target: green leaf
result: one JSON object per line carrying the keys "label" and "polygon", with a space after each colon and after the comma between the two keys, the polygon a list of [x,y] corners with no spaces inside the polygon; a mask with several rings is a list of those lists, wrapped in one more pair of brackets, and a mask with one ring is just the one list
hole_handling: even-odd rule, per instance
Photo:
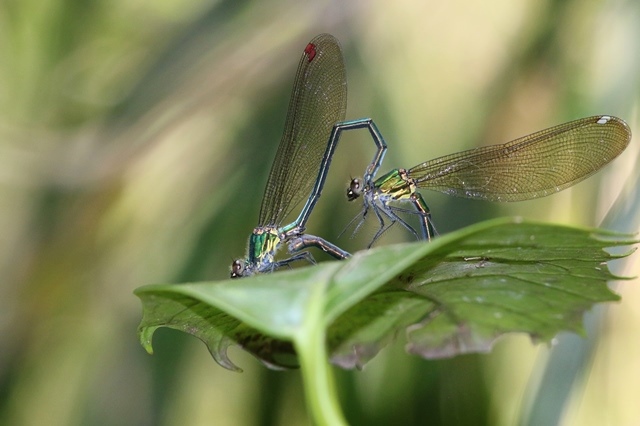
{"label": "green leaf", "polygon": [[496,338],[507,333],[525,332],[537,341],[548,341],[561,330],[581,332],[582,314],[595,303],[619,300],[606,286],[607,280],[618,279],[609,272],[606,262],[617,257],[607,253],[604,248],[637,243],[628,235],[598,230],[499,219],[478,224],[439,238],[430,243],[422,242],[384,247],[357,253],[349,260],[235,280],[186,284],[145,286],[136,290],[143,303],[144,314],[139,329],[141,343],[151,353],[151,338],[157,327],[171,327],[191,334],[204,341],[216,361],[225,368],[239,370],[226,356],[229,345],[238,345],[272,368],[294,367],[310,331],[324,328],[331,362],[344,368],[361,367],[400,332],[406,333],[408,351],[427,358],[448,357],[463,353],[489,350]]}

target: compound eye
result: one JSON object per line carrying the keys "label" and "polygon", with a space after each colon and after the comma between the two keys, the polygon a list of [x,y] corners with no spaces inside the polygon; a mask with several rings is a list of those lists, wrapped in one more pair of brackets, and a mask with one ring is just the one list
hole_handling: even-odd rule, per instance
{"label": "compound eye", "polygon": [[347,200],[352,201],[356,199],[361,196],[362,192],[362,184],[360,179],[356,178],[355,178],[351,180],[349,187],[347,190]]}
{"label": "compound eye", "polygon": [[243,263],[239,260],[234,260],[232,263],[230,276],[231,278],[235,278],[242,277],[244,272],[244,268]]}

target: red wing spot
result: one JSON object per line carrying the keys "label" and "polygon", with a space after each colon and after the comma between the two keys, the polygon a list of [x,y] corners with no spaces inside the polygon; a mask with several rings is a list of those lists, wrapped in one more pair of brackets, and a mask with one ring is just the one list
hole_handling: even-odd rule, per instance
{"label": "red wing spot", "polygon": [[317,52],[316,49],[316,45],[312,43],[309,43],[306,47],[304,51],[304,52],[308,57],[308,61],[311,62],[314,58],[315,57]]}

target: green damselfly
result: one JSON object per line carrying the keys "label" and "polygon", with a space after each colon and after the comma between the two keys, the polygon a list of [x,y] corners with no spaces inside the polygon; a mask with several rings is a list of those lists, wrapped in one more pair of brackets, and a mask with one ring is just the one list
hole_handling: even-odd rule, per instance
{"label": "green damselfly", "polygon": [[[509,202],[526,200],[550,195],[567,188],[592,175],[619,155],[627,146],[631,138],[630,129],[624,121],[614,116],[598,115],[569,122],[525,136],[504,144],[481,147],[437,158],[417,165],[409,169],[395,169],[378,178],[369,174],[369,170],[378,170],[380,163],[369,165],[363,182],[357,178],[352,180],[347,191],[347,200],[352,201],[362,196],[364,205],[360,216],[361,220],[354,232],[360,228],[369,211],[373,210],[380,226],[372,241],[370,247],[393,223],[399,223],[419,238],[430,239],[435,233],[429,209],[417,188],[424,188],[464,198]],[[421,235],[401,217],[398,213],[417,214],[420,219]],[[381,136],[375,143],[383,150],[376,157],[381,159],[386,149],[386,143]],[[408,209],[397,206],[404,203],[412,206]]]}
{"label": "green damselfly", "polygon": [[[370,118],[344,122],[347,98],[346,72],[340,45],[334,37],[328,34],[321,34],[308,43],[299,62],[282,137],[269,176],[263,197],[258,224],[250,235],[246,259],[235,259],[231,266],[231,277],[236,278],[270,271],[298,260],[314,261],[310,253],[302,250],[308,247],[317,247],[338,259],[349,257],[349,253],[322,238],[305,233],[305,227],[310,215],[320,196],[340,134],[343,130],[368,128],[375,142],[383,139]],[[283,226],[282,222],[306,197],[306,201],[299,215],[294,221]],[[287,244],[291,257],[281,260],[274,259],[282,244]],[[386,148],[379,145],[371,165],[380,164]],[[367,169],[367,176],[374,174],[378,169]]]}

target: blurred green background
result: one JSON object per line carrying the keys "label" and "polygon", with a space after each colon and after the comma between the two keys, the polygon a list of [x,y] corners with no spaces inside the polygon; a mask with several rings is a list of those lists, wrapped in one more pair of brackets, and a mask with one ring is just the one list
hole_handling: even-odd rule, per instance
{"label": "blurred green background", "polygon": [[[573,119],[603,113],[623,117],[637,134],[640,130],[640,3],[634,0],[594,1],[561,0],[493,1],[338,1],[74,0],[3,0],[0,9],[0,425],[291,425],[308,423],[297,372],[271,372],[237,349],[230,354],[245,373],[231,373],[215,365],[202,343],[178,332],[161,330],[155,335],[155,356],[147,356],[135,337],[142,307],[132,291],[143,284],[225,279],[231,260],[244,254],[246,240],[256,222],[266,177],[280,137],[297,62],[307,42],[320,32],[332,32],[343,44],[349,79],[348,119],[373,116],[390,146],[381,172],[483,144],[499,143]],[[540,407],[536,390],[550,350],[519,335],[501,340],[492,353],[431,362],[404,355],[401,339],[359,372],[336,371],[344,410],[351,424],[510,425],[532,423],[528,407]],[[561,408],[561,424],[640,425],[640,407],[637,402],[640,379],[640,291],[633,281],[617,285],[623,301],[607,308],[597,322],[592,357],[574,385],[563,374],[551,378],[573,390]],[[597,226],[634,172],[639,145],[634,139],[625,153],[601,173],[574,188],[548,198],[506,206],[425,193],[440,234],[497,215],[513,215],[575,225]],[[322,199],[312,217],[309,229],[350,250],[363,249],[370,235],[336,238],[359,209],[343,198],[350,177],[361,173],[374,151],[365,131],[348,133],[339,146]],[[384,238],[381,245],[411,237],[398,229]],[[637,275],[638,266],[628,265],[617,274]],[[624,231],[635,231],[635,221],[615,225]],[[636,187],[625,195],[638,198]]]}

